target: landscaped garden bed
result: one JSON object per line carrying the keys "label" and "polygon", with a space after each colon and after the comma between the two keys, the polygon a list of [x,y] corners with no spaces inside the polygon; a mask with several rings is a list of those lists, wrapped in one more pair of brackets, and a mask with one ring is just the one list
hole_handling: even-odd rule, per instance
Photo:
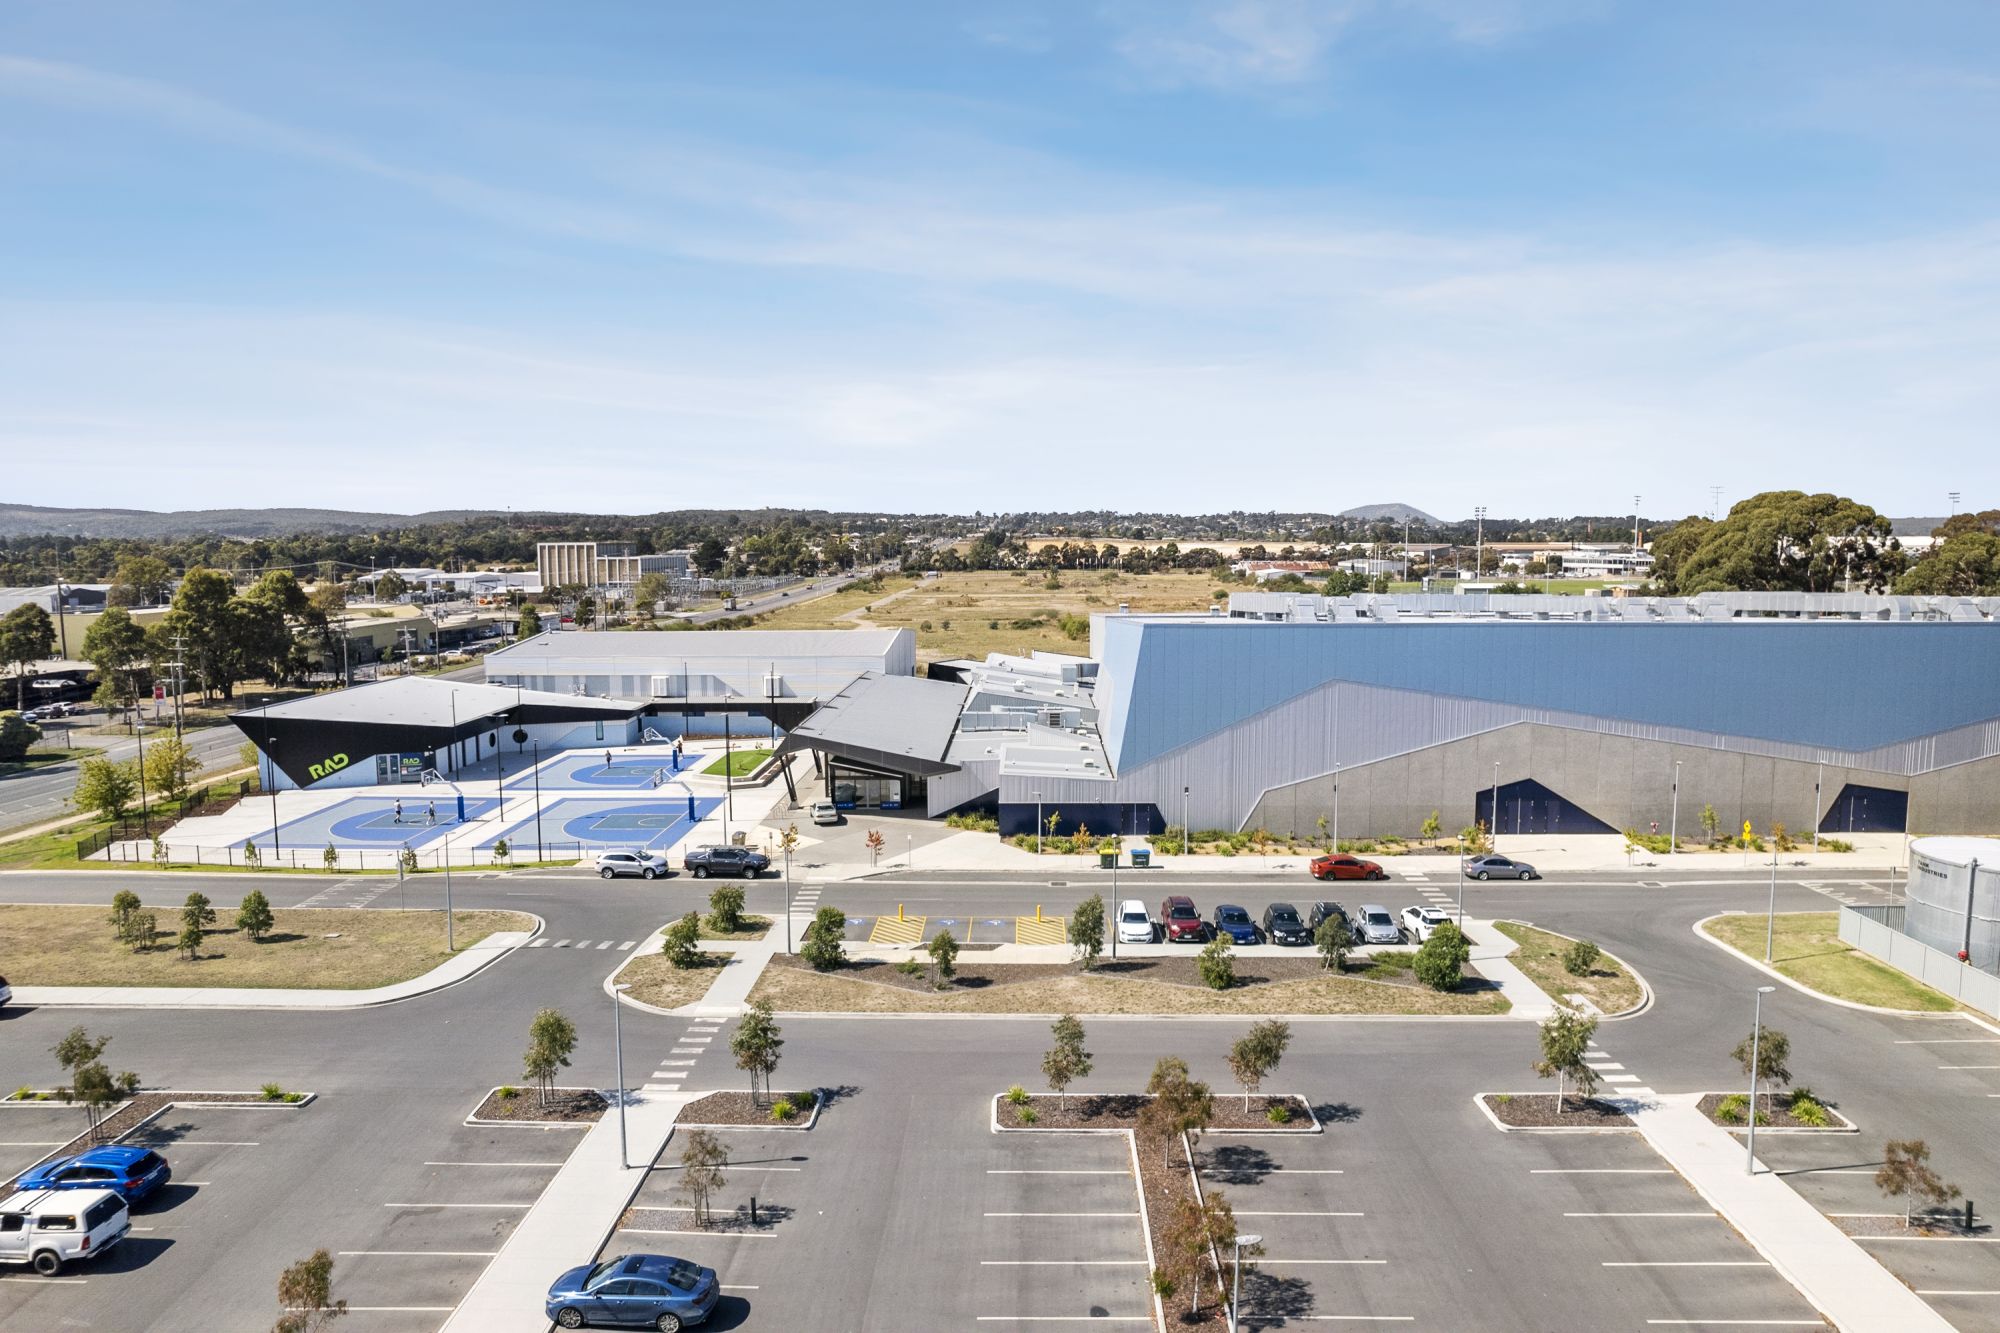
{"label": "landscaped garden bed", "polygon": [[[1509,959],[1552,998],[1568,1003],[1571,995],[1580,995],[1606,1016],[1617,1016],[1637,1009],[1644,1001],[1646,990],[1632,969],[1613,956],[1600,950],[1591,955],[1594,944],[1518,922],[1496,921],[1495,928],[1519,946]],[[1571,971],[1572,963],[1582,971]]]}
{"label": "landscaped garden bed", "polygon": [[[185,896],[175,893],[143,904],[157,922],[150,943],[121,941],[104,906],[0,905],[0,938],[7,939],[6,974],[14,986],[116,986],[369,989],[418,977],[449,960],[442,912],[388,909],[273,908],[268,929],[256,940],[235,924],[237,907],[217,906],[190,958],[178,946]],[[533,917],[505,911],[455,911],[455,943],[460,953],[497,931],[533,931]]]}
{"label": "landscaped garden bed", "polygon": [[[776,1128],[809,1129],[813,1127],[824,1104],[823,1093],[813,1090],[755,1098],[748,1092],[725,1091],[708,1094],[685,1107],[676,1120],[677,1127]],[[787,1115],[777,1110],[780,1102],[791,1112]]]}
{"label": "landscaped garden bed", "polygon": [[1486,1113],[1508,1130],[1571,1130],[1630,1129],[1635,1127],[1631,1116],[1605,1099],[1565,1094],[1558,1100],[1557,1095],[1544,1093],[1511,1094],[1507,1093],[1481,1093],[1477,1100]]}
{"label": "landscaped garden bed", "polygon": [[704,941],[721,942],[750,942],[764,939],[774,924],[768,917],[746,914],[740,918],[738,929],[727,932],[717,932],[704,917],[699,938]]}
{"label": "landscaped garden bed", "polygon": [[[1817,1098],[1806,1088],[1758,1093],[1758,1129],[1847,1133],[1856,1132],[1856,1126],[1831,1105]],[[1703,1096],[1698,1104],[1700,1111],[1714,1123],[1726,1128],[1739,1129],[1747,1127],[1748,1094],[1743,1092],[1712,1092]]]}
{"label": "landscaped garden bed", "polygon": [[[1150,1096],[1146,1094],[1027,1094],[1019,1099],[1004,1093],[995,1102],[995,1126],[1000,1129],[1133,1129]],[[1248,1099],[1224,1092],[1213,1094],[1213,1115],[1207,1130],[1276,1130],[1313,1133],[1321,1130],[1309,1101],[1299,1095],[1252,1094]],[[1033,1118],[1023,1116],[1024,1108]]]}
{"label": "landscaped garden bed", "polygon": [[553,1087],[545,1097],[532,1088],[504,1086],[490,1091],[469,1118],[476,1122],[587,1124],[598,1120],[611,1104],[598,1089]]}
{"label": "landscaped garden bed", "polygon": [[761,976],[752,994],[782,1012],[908,1012],[1161,1014],[1400,1014],[1489,1015],[1505,1013],[1509,1005],[1499,991],[1467,968],[1465,985],[1450,993],[1431,990],[1393,962],[1373,962],[1365,972],[1336,973],[1323,968],[1317,958],[1236,957],[1236,984],[1219,991],[1201,984],[1195,957],[1101,960],[1089,971],[1072,963],[1003,964],[963,961],[941,987],[923,965],[900,971],[898,964],[876,959],[851,960],[831,971],[817,972],[798,956],[777,955]]}
{"label": "landscaped garden bed", "polygon": [[731,958],[726,952],[703,953],[697,966],[677,969],[659,951],[633,956],[616,975],[615,980],[631,986],[628,997],[641,1003],[664,1009],[672,1009],[699,1000],[714,982]]}

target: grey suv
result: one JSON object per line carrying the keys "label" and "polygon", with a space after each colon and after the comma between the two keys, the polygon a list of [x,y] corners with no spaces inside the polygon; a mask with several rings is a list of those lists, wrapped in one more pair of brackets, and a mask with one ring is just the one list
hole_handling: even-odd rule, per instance
{"label": "grey suv", "polygon": [[761,852],[752,849],[730,846],[709,846],[692,850],[684,855],[683,868],[696,878],[725,874],[756,878],[770,867],[770,859]]}

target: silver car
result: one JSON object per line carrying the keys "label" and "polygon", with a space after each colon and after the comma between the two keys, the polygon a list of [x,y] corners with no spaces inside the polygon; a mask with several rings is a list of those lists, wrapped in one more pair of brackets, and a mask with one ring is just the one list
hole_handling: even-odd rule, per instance
{"label": "silver car", "polygon": [[1355,938],[1361,945],[1394,944],[1402,942],[1402,931],[1395,918],[1386,907],[1378,904],[1362,904],[1355,916],[1353,926]]}
{"label": "silver car", "polygon": [[671,873],[670,865],[662,856],[647,849],[608,851],[598,855],[595,864],[601,877],[609,879],[622,875],[633,875],[648,881]]}
{"label": "silver car", "polygon": [[1522,880],[1532,880],[1541,878],[1532,865],[1497,854],[1490,853],[1466,858],[1462,861],[1462,875],[1479,880],[1487,880],[1495,878],[1514,878]]}

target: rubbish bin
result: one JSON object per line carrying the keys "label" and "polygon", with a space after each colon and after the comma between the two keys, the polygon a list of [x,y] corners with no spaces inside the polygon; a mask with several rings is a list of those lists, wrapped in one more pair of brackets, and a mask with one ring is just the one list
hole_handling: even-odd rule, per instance
{"label": "rubbish bin", "polygon": [[1131,851],[1131,862],[1134,868],[1148,868],[1150,864],[1150,848],[1146,846],[1136,846]]}
{"label": "rubbish bin", "polygon": [[1100,865],[1101,869],[1109,870],[1115,868],[1118,862],[1118,853],[1116,849],[1104,848],[1099,850]]}

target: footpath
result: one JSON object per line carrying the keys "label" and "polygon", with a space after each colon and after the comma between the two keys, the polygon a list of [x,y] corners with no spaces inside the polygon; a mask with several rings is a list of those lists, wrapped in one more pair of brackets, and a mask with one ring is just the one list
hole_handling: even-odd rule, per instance
{"label": "footpath", "polygon": [[1840,1329],[1861,1333],[1895,1330],[1899,1333],[1949,1333],[1951,1325],[1794,1191],[1781,1177],[1760,1167],[1756,1175],[1745,1173],[1746,1147],[1731,1134],[1711,1122],[1696,1109],[1701,1093],[1663,1095],[1637,1102],[1628,1110],[1644,1138],[1779,1272]]}

